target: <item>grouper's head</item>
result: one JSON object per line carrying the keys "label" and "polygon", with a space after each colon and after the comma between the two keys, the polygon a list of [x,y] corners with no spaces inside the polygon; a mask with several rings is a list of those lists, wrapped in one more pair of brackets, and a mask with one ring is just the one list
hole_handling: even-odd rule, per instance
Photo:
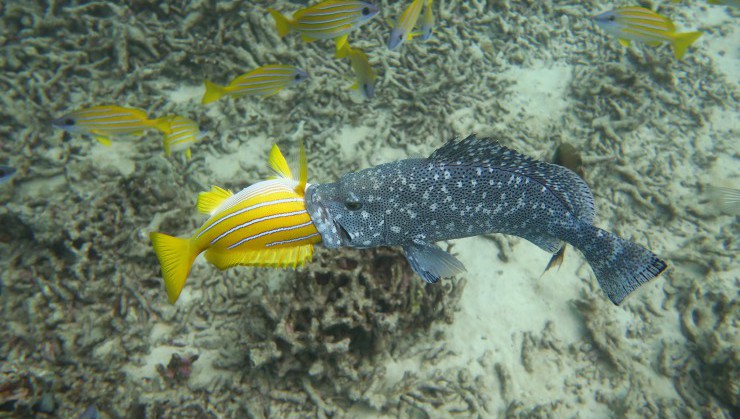
{"label": "grouper's head", "polygon": [[311,185],[306,192],[306,205],[311,218],[322,237],[323,243],[326,247],[333,248],[342,246],[355,247],[374,247],[383,245],[385,238],[385,228],[384,215],[387,202],[377,182],[373,181],[372,168],[360,172],[346,174],[338,182],[325,184]]}

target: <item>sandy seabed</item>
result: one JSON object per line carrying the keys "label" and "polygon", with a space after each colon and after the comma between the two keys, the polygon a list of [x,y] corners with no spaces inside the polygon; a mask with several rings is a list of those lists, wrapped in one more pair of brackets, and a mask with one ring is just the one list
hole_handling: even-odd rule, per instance
{"label": "sandy seabed", "polygon": [[[403,5],[380,1],[381,16],[351,35],[350,43],[365,50],[378,74],[377,97],[366,102],[353,93],[349,64],[333,59],[329,42],[302,43],[297,35],[279,39],[265,2],[184,2],[7,2],[0,6],[1,162],[20,169],[11,183],[0,185],[0,269],[4,325],[0,346],[0,415],[75,417],[94,403],[103,417],[643,417],[732,417],[738,415],[738,215],[720,212],[709,191],[715,186],[738,188],[738,42],[738,10],[700,2],[652,2],[647,5],[671,17],[682,31],[701,30],[705,33],[681,61],[674,61],[669,47],[621,46],[587,18],[616,4],[597,2],[436,1],[437,25],[432,40],[411,42],[395,53],[384,48],[389,25]],[[402,158],[425,156],[449,139],[472,133],[491,137],[532,157],[549,159],[557,144],[568,141],[582,153],[586,178],[597,200],[596,225],[641,243],[668,261],[671,268],[616,308],[606,299],[581,255],[570,247],[559,271],[542,272],[550,256],[522,239],[497,235],[456,240],[450,248],[468,268],[464,277],[425,288],[395,252],[319,252],[313,264],[297,273],[244,267],[220,272],[199,258],[177,305],[168,304],[147,232],[156,230],[185,237],[204,221],[194,208],[197,193],[213,184],[237,190],[266,177],[266,156],[273,142],[294,155],[298,138],[307,142],[311,183],[331,182],[343,173]],[[116,139],[111,147],[52,129],[50,120],[70,110],[102,103],[140,107],[155,116],[178,113],[197,120],[208,134],[193,150],[193,160],[164,156],[159,135]],[[222,83],[259,65],[278,63],[299,65],[311,73],[310,81],[267,99],[222,100],[205,108],[199,104],[204,78]],[[298,3],[278,2],[271,7],[295,12]]]}

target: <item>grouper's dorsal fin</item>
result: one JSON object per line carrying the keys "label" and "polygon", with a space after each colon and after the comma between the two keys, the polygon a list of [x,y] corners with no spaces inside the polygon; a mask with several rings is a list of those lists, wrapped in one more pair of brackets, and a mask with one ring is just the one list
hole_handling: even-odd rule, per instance
{"label": "grouper's dorsal fin", "polygon": [[293,179],[291,171],[289,166],[284,156],[277,145],[278,144],[274,144],[270,152],[268,160],[269,165],[271,169],[275,172],[275,176],[270,178]]}
{"label": "grouper's dorsal fin", "polygon": [[473,134],[462,140],[451,140],[430,155],[429,159],[430,163],[438,165],[471,167],[485,169],[480,175],[484,176],[488,168],[506,172],[538,183],[548,189],[562,201],[565,206],[579,218],[588,223],[593,221],[595,210],[593,196],[587,184],[575,173],[563,167],[536,160],[504,146],[489,138],[478,138]]}

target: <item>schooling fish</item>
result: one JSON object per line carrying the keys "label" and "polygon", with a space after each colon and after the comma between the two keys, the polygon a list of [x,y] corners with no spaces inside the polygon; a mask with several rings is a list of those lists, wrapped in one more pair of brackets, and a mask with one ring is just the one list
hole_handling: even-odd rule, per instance
{"label": "schooling fish", "polygon": [[412,32],[419,18],[423,6],[426,0],[413,0],[412,2],[401,15],[392,30],[388,42],[388,50],[394,50],[400,46],[405,40],[413,38]]}
{"label": "schooling fish", "polygon": [[382,246],[402,246],[410,265],[422,278],[431,283],[465,270],[462,263],[433,243],[439,241],[492,233],[512,234],[526,239],[553,254],[567,242],[582,252],[592,268],[601,287],[613,303],[618,304],[631,292],[664,270],[667,265],[644,247],[593,226],[594,202],[589,188],[581,178],[566,168],[534,160],[489,140],[471,136],[461,141],[450,141],[426,159],[410,159],[384,164],[342,176],[337,182],[310,186],[306,194],[306,206],[326,246],[332,248],[343,246],[364,248]]}
{"label": "schooling fish", "polygon": [[74,133],[92,135],[103,145],[110,146],[110,137],[117,135],[127,135],[134,134],[139,135],[148,129],[156,129],[165,133],[169,131],[169,124],[166,118],[149,119],[145,111],[140,109],[115,106],[96,106],[89,108],[74,111],[52,121],[52,126]]}
{"label": "schooling fish", "polygon": [[164,135],[163,145],[167,158],[174,152],[185,151],[187,159],[191,159],[191,152],[190,147],[205,136],[205,133],[200,130],[197,122],[183,116],[176,115],[169,117],[170,132]]}
{"label": "schooling fish", "polygon": [[350,48],[348,42],[343,49],[341,56],[346,56],[350,62],[352,68],[355,74],[355,82],[352,86],[353,89],[359,90],[366,99],[372,99],[374,96],[376,75],[372,68],[367,56],[362,50]]}
{"label": "schooling fish", "polygon": [[303,145],[300,150],[300,171],[299,180],[294,180],[287,162],[277,146],[273,146],[269,159],[270,165],[277,174],[276,178],[256,183],[236,194],[216,186],[208,192],[202,192],[198,198],[197,209],[211,217],[189,238],[178,238],[155,232],[150,232],[150,238],[160,263],[165,286],[169,299],[173,303],[178,299],[194,261],[199,254],[205,251],[205,259],[221,270],[238,265],[277,267],[294,267],[301,266],[312,258],[314,244],[322,241],[305,208],[305,190],[307,186],[307,163]]}
{"label": "schooling fish", "polygon": [[426,41],[431,37],[434,24],[434,17],[432,7],[432,0],[428,0],[425,9],[424,13],[421,19],[421,39]]}
{"label": "schooling fish", "polygon": [[263,66],[251,71],[232,80],[229,85],[225,86],[218,85],[207,80],[205,82],[206,91],[202,99],[202,104],[208,104],[216,101],[226,95],[234,97],[249,96],[255,96],[268,97],[276,94],[286,87],[302,82],[308,78],[308,73],[304,70],[293,66],[276,64]]}
{"label": "schooling fish", "polygon": [[336,51],[339,52],[346,42],[349,33],[377,15],[379,11],[378,7],[363,1],[330,0],[324,1],[294,13],[292,19],[286,17],[274,9],[268,9],[275,22],[278,32],[281,38],[294,31],[299,33],[305,42],[309,42],[319,39],[334,39],[336,43]]}
{"label": "schooling fish", "polygon": [[701,36],[703,32],[693,32],[677,33],[674,24],[669,18],[642,7],[633,6],[618,8],[598,15],[593,18],[597,25],[609,33],[617,37],[622,46],[628,46],[631,40],[641,41],[653,46],[657,46],[665,42],[672,44],[674,49],[674,56],[678,61],[682,58],[689,46]]}
{"label": "schooling fish", "polygon": [[8,182],[17,172],[18,171],[14,168],[9,166],[0,165],[0,184],[2,184]]}

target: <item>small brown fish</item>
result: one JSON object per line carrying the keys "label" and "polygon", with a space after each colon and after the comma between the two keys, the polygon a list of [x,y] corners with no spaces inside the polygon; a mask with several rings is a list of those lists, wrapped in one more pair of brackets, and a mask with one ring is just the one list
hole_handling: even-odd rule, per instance
{"label": "small brown fish", "polygon": [[[582,157],[575,147],[568,143],[561,143],[555,150],[552,159],[553,163],[567,168],[574,172],[583,179],[585,180],[583,166]],[[545,273],[554,266],[560,267],[564,259],[566,245],[565,244],[554,254],[544,270]]]}

